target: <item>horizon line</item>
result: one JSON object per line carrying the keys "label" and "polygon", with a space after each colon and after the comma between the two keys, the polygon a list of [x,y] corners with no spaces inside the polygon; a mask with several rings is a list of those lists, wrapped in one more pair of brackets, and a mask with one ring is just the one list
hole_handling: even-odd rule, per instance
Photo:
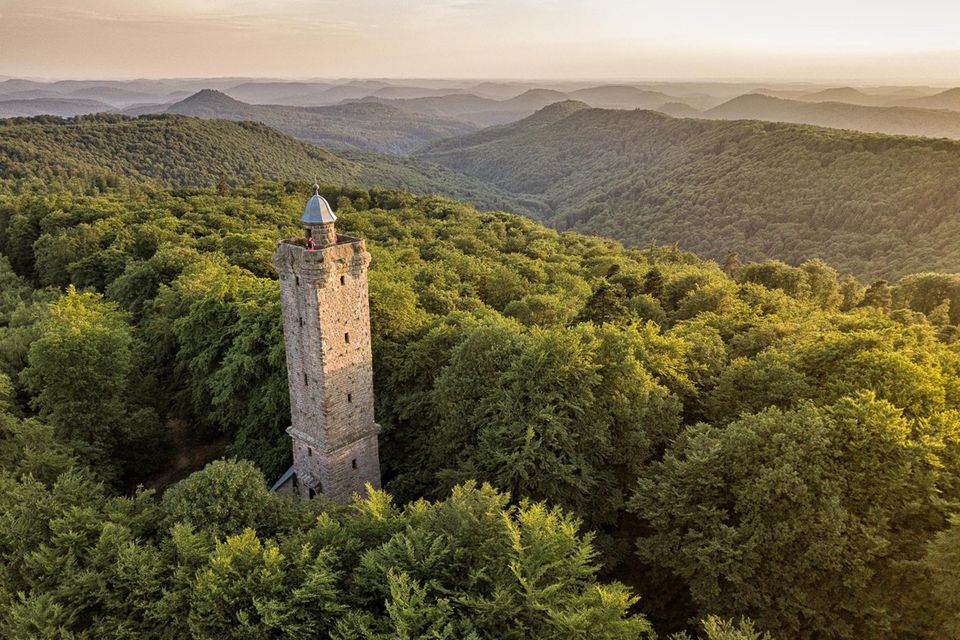
{"label": "horizon line", "polygon": [[949,78],[945,77],[895,77],[876,79],[844,77],[807,77],[799,78],[768,76],[727,76],[723,77],[699,76],[644,76],[636,77],[614,76],[556,76],[534,77],[457,76],[401,75],[314,76],[230,75],[129,75],[82,76],[38,75],[18,75],[0,71],[0,82],[10,80],[21,80],[42,83],[51,83],[68,81],[85,82],[107,81],[113,82],[160,81],[223,81],[240,80],[244,81],[299,82],[401,81],[408,82],[420,80],[433,81],[525,83],[601,82],[606,83],[706,83],[728,84],[751,83],[802,84],[816,85],[841,83],[856,86],[882,86],[886,85],[907,86],[960,86],[960,77]]}

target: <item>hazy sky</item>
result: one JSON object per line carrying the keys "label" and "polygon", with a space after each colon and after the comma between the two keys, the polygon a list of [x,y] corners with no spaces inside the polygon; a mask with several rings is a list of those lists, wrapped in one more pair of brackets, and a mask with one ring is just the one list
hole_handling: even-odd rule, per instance
{"label": "hazy sky", "polygon": [[0,0],[0,74],[75,78],[193,76],[356,77],[715,78],[759,78],[940,81],[960,80],[960,0],[343,0]]}

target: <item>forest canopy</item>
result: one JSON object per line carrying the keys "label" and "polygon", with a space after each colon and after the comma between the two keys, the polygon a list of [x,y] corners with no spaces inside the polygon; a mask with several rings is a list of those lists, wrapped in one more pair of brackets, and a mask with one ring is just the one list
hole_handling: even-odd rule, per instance
{"label": "forest canopy", "polygon": [[[263,183],[246,187],[11,195],[0,197],[0,582],[0,636],[17,637],[651,638],[677,632],[716,640],[759,638],[943,638],[957,630],[955,541],[960,495],[960,358],[957,339],[959,279],[933,272],[865,286],[815,259],[795,267],[776,261],[716,264],[669,246],[627,250],[613,241],[551,230],[524,218],[399,191],[324,186],[323,195],[337,207],[339,231],[365,237],[373,259],[369,276],[376,394],[385,490],[347,507],[285,500],[266,488],[289,464],[289,408],[277,283],[269,260],[277,238],[295,235],[307,183]],[[184,425],[199,442],[221,442],[227,456],[159,494],[142,489],[177,451],[173,424]]]}

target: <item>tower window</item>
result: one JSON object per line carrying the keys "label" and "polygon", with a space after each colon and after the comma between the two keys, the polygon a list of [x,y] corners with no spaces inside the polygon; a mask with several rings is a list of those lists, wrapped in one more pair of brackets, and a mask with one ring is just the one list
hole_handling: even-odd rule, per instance
{"label": "tower window", "polygon": [[352,461],[352,467],[353,469],[357,469],[357,461],[358,460],[354,459]]}
{"label": "tower window", "polygon": [[308,457],[312,457],[312,448],[310,447],[308,447]]}
{"label": "tower window", "polygon": [[345,333],[344,336],[345,343],[348,344],[350,343],[350,338],[349,333]]}
{"label": "tower window", "polygon": [[345,284],[345,276],[341,275],[340,278],[340,284],[343,285]]}
{"label": "tower window", "polygon": [[348,393],[347,395],[347,399],[348,403],[352,403],[352,394]]}
{"label": "tower window", "polygon": [[306,372],[304,372],[303,375],[304,385],[307,386],[309,385],[308,378]]}
{"label": "tower window", "polygon": [[298,320],[299,322],[299,326],[302,327],[303,327],[303,318],[301,317],[300,316]]}
{"label": "tower window", "polygon": [[299,286],[299,276],[295,276],[295,285],[298,286]]}

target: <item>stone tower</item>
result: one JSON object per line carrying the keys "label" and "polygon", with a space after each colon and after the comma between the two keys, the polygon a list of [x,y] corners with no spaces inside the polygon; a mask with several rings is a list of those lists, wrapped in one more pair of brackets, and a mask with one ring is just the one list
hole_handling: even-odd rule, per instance
{"label": "stone tower", "polygon": [[363,239],[336,234],[335,216],[328,202],[319,193],[319,186],[314,184],[314,194],[308,201],[301,219],[306,237],[278,241],[273,262],[279,274],[292,423],[287,432],[292,438],[293,466],[273,487],[308,498],[321,493],[338,502],[349,501],[354,492],[363,495],[366,483],[380,488],[378,445],[379,426],[375,423],[367,274],[370,258]]}

